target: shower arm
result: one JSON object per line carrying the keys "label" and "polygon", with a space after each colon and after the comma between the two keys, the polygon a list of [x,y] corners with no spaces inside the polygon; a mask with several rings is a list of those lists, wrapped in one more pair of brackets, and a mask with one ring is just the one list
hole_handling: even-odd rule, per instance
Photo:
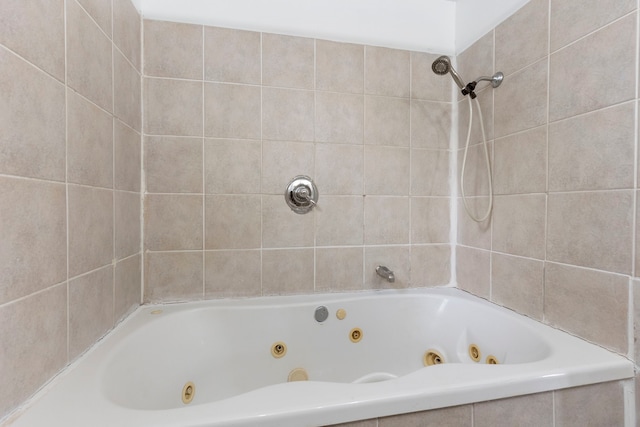
{"label": "shower arm", "polygon": [[490,82],[493,88],[497,88],[503,82],[504,76],[502,72],[496,72],[492,77],[486,76],[481,76],[477,78],[473,81],[469,82],[461,91],[464,96],[469,95],[473,99],[475,99],[477,95],[476,96],[475,90],[478,83],[482,81],[486,81]]}
{"label": "shower arm", "polygon": [[[482,76],[477,78],[473,83],[477,84],[478,83],[482,81],[486,81],[490,82],[492,87],[495,88],[499,87],[502,82],[504,78],[504,74],[502,72],[498,72],[491,76]],[[475,89],[475,84],[474,87]]]}

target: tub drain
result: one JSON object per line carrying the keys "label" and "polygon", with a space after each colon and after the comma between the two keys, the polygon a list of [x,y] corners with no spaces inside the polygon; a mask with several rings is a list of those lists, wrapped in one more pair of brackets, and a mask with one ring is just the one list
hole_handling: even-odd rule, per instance
{"label": "tub drain", "polygon": [[431,366],[441,364],[445,363],[444,362],[444,358],[438,351],[434,350],[429,350],[424,354],[423,359],[424,366]]}
{"label": "tub drain", "polygon": [[190,404],[193,399],[195,395],[195,386],[193,382],[188,382],[183,386],[182,393],[182,400],[184,404]]}
{"label": "tub drain", "polygon": [[359,342],[362,338],[363,334],[361,329],[359,328],[354,328],[350,331],[349,336],[350,340],[355,343]]}
{"label": "tub drain", "polygon": [[491,364],[495,365],[500,363],[499,362],[498,360],[495,356],[491,355],[488,355],[486,359],[486,364]]}

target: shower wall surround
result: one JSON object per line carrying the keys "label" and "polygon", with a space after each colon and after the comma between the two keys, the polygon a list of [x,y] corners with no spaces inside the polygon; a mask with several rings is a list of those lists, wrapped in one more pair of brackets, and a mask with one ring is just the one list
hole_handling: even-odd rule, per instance
{"label": "shower wall surround", "polygon": [[[457,57],[460,72],[467,80],[499,70],[505,72],[505,83],[499,89],[480,92],[492,150],[495,201],[492,221],[479,225],[471,221],[458,202],[457,281],[459,287],[637,360],[640,348],[631,318],[639,319],[640,288],[637,243],[637,77],[637,1],[595,1],[533,0]],[[598,385],[576,413],[586,415],[566,425],[623,425],[623,387],[619,384],[598,391]],[[467,168],[466,194],[484,195],[473,200],[479,212],[485,208],[488,194],[478,128],[474,128],[471,167]],[[466,136],[468,109],[466,100],[459,102],[459,133]],[[556,392],[556,400],[565,392]]]}
{"label": "shower wall surround", "polygon": [[[449,158],[451,118],[451,91],[449,82],[431,73],[430,66],[437,55],[297,37],[150,20],[144,20],[144,148],[146,193],[145,200],[145,302],[193,299],[287,294],[448,284],[450,279]],[[296,214],[287,207],[283,195],[289,180],[302,173],[313,178],[320,193],[319,208],[305,215]],[[379,263],[395,271],[396,281],[390,285],[374,273]]]}
{"label": "shower wall surround", "polygon": [[129,0],[38,1],[8,0],[0,2],[0,267],[0,419],[25,400],[54,375],[81,354],[139,304],[141,299],[140,176],[141,150],[140,17]]}
{"label": "shower wall surround", "polygon": [[[457,283],[462,288],[638,360],[632,319],[640,321],[637,245],[637,7],[634,1],[533,0],[458,57],[458,71],[468,80],[500,69],[511,83],[479,94],[491,143],[496,195],[492,222],[479,226],[468,220],[459,202],[458,224],[450,224],[449,140],[452,117],[450,79],[432,74],[430,67],[437,55],[304,38],[148,20],[143,22],[128,0],[56,0],[38,3],[10,0],[0,3],[0,130],[0,138],[0,379],[0,419],[91,345],[140,302],[286,294],[447,284],[450,280],[450,227],[457,227]],[[536,426],[624,425],[626,383],[617,382],[348,424],[360,427],[448,423],[461,426],[514,425],[525,420]],[[320,191],[319,210],[297,216],[286,205],[282,194],[288,181],[300,173],[313,177]],[[488,193],[476,127],[466,188],[481,211]],[[396,283],[383,282],[373,271],[380,262],[396,272]],[[467,101],[459,103],[459,135],[466,135]],[[141,217],[144,224],[144,293],[141,297]],[[140,207],[140,192],[144,190],[144,215]],[[145,162],[141,167],[141,131]]]}

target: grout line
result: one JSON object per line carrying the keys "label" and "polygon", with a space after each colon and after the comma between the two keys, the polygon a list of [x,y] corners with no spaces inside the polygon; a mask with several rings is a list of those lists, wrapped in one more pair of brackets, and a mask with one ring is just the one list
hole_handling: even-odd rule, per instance
{"label": "grout line", "polygon": [[261,151],[260,164],[261,168],[260,185],[260,295],[265,296],[263,281],[264,260],[264,254],[263,250],[264,246],[264,200],[263,187],[262,185],[264,174],[264,107],[263,109],[264,101],[263,70],[264,66],[263,65],[263,38],[264,33],[260,32],[260,102],[260,137]]}
{"label": "grout line", "polygon": [[144,111],[145,113],[145,79],[144,72],[145,68],[144,59],[144,21],[141,15],[139,15],[140,31],[139,30],[140,46],[139,58],[140,64],[140,135],[139,141],[140,159],[140,194],[139,192],[140,206],[140,239],[139,243],[140,253],[140,282],[139,305],[144,304],[145,294],[146,261],[145,244],[145,225],[144,221],[145,215],[146,181],[145,166],[145,150],[146,138],[145,129],[146,123]]}
{"label": "grout line", "polygon": [[116,216],[116,187],[115,183],[116,167],[116,117],[115,113],[116,107],[115,73],[116,49],[115,42],[113,41],[114,27],[114,20],[113,1],[111,1],[111,34],[110,43],[111,47],[112,85],[112,112],[110,115],[112,119],[112,178],[111,182],[112,200],[112,308],[112,315],[109,330],[114,327],[116,320],[116,299],[117,295],[116,291],[117,277],[116,273],[117,269],[116,238]]}
{"label": "grout line", "polygon": [[69,282],[70,262],[69,213],[69,195],[68,172],[69,168],[68,161],[68,153],[69,149],[68,144],[69,135],[68,126],[69,121],[68,112],[68,62],[67,53],[68,49],[67,18],[67,2],[65,1],[63,5],[64,45],[64,60],[65,64],[64,77],[65,121],[65,178],[64,182],[65,186],[65,205],[66,210],[65,214],[66,226],[66,312],[66,365],[70,360],[70,293]]}
{"label": "grout line", "polygon": [[202,130],[201,151],[202,183],[201,181],[203,195],[202,196],[202,298],[206,300],[206,258],[205,254],[206,244],[206,172],[206,163],[205,128],[206,113],[205,94],[205,45],[206,41],[205,32],[205,27],[201,25],[202,37],[202,103]]}

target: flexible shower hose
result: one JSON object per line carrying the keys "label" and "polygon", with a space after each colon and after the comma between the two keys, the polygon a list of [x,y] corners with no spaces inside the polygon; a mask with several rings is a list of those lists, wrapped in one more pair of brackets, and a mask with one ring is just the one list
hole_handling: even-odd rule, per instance
{"label": "flexible shower hose", "polygon": [[473,215],[467,203],[464,187],[464,179],[468,150],[470,142],[473,119],[473,105],[470,97],[468,97],[469,105],[469,123],[465,147],[462,164],[460,181],[461,185],[461,191],[462,199],[465,210],[471,219],[476,222],[483,222],[490,216],[493,204],[493,194],[491,170],[488,148],[481,109],[478,99],[475,97],[483,140],[484,149],[489,187],[489,204],[485,215],[479,218]]}

